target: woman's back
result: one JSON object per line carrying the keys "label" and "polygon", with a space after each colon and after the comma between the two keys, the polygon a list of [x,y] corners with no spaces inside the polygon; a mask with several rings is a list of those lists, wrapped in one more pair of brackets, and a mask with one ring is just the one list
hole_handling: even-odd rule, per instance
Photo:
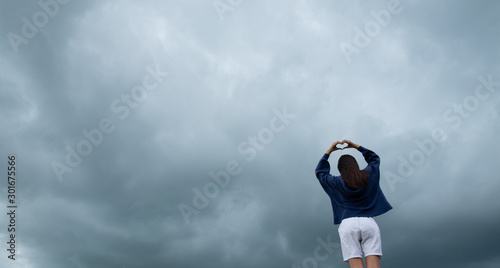
{"label": "woman's back", "polygon": [[[334,224],[340,224],[338,231],[340,236],[342,252],[344,261],[349,263],[351,267],[365,267],[361,258],[365,257],[368,268],[375,267],[380,267],[380,259],[382,255],[382,250],[380,230],[377,224],[373,218],[388,211],[393,208],[386,199],[380,187],[380,157],[372,151],[349,141],[345,140],[341,142],[334,142],[320,160],[315,171],[317,177],[321,185],[330,198],[334,217]],[[360,170],[355,158],[349,155],[344,155],[339,159],[338,168],[341,176],[334,176],[330,174],[330,166],[328,159],[333,151],[346,149],[347,148],[354,148],[362,153],[368,165],[365,169]],[[336,147],[341,143],[347,143],[348,147],[342,148]]]}
{"label": "woman's back", "polygon": [[386,199],[379,185],[380,179],[380,170],[379,172],[380,159],[378,155],[372,151],[362,146],[358,146],[357,150],[362,153],[368,165],[363,171],[366,175],[367,185],[361,188],[356,189],[348,185],[341,176],[334,176],[330,174],[330,165],[328,161],[329,154],[325,154],[319,162],[316,168],[316,176],[324,190],[329,196],[331,200],[334,216],[334,224],[339,224],[344,219],[348,217],[375,217],[388,211],[393,208]]}

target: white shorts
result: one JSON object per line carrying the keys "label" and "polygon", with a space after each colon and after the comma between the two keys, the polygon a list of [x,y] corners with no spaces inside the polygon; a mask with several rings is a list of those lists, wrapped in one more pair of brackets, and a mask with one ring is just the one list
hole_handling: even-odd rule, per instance
{"label": "white shorts", "polygon": [[338,230],[341,242],[341,247],[344,261],[346,262],[352,258],[361,258],[372,255],[377,255],[382,257],[382,250],[380,230],[374,219],[370,217],[353,217],[344,219],[341,223]]}

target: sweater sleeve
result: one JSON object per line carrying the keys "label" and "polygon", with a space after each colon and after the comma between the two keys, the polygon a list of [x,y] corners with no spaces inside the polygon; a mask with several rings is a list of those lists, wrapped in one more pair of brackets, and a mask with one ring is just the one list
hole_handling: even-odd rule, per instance
{"label": "sweater sleeve", "polygon": [[316,176],[322,185],[333,185],[333,182],[334,178],[330,173],[330,165],[328,161],[329,155],[330,154],[324,154],[322,158],[320,160],[315,170]]}
{"label": "sweater sleeve", "polygon": [[365,159],[365,160],[368,164],[369,167],[373,170],[378,170],[380,163],[380,158],[377,154],[370,150],[362,146],[359,146],[358,151],[360,151],[363,155]]}

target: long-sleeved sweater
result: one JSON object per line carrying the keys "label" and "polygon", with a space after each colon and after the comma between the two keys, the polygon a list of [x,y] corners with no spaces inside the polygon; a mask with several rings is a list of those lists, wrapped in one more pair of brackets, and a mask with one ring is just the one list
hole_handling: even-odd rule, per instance
{"label": "long-sleeved sweater", "polygon": [[334,225],[341,223],[343,219],[351,217],[375,217],[389,211],[392,207],[387,200],[382,191],[379,184],[380,178],[380,170],[379,172],[380,159],[378,155],[365,147],[359,146],[358,150],[362,153],[368,165],[365,169],[367,171],[368,187],[361,189],[353,189],[347,186],[341,176],[332,176],[330,173],[330,165],[328,161],[329,154],[324,154],[317,166],[315,172],[318,179],[321,185],[330,198],[333,211]]}

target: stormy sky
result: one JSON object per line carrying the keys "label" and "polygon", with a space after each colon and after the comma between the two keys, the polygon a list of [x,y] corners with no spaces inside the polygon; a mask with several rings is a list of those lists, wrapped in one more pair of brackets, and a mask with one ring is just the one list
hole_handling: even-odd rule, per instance
{"label": "stormy sky", "polygon": [[[381,228],[385,267],[498,267],[500,263],[499,199],[500,67],[500,3],[496,1],[364,1],[274,0],[112,1],[43,0],[39,1],[0,1],[0,171],[2,175],[0,186],[0,267],[51,267],[348,267],[341,259],[337,226],[333,224],[331,203],[313,174],[316,164],[333,141],[349,139],[376,152],[381,157],[381,187],[394,210],[375,218]],[[16,156],[15,260],[8,259],[10,243],[8,197],[8,156]],[[353,154],[364,168],[365,163],[360,153],[352,149],[331,154],[332,173],[337,175],[336,162],[342,153]]]}

